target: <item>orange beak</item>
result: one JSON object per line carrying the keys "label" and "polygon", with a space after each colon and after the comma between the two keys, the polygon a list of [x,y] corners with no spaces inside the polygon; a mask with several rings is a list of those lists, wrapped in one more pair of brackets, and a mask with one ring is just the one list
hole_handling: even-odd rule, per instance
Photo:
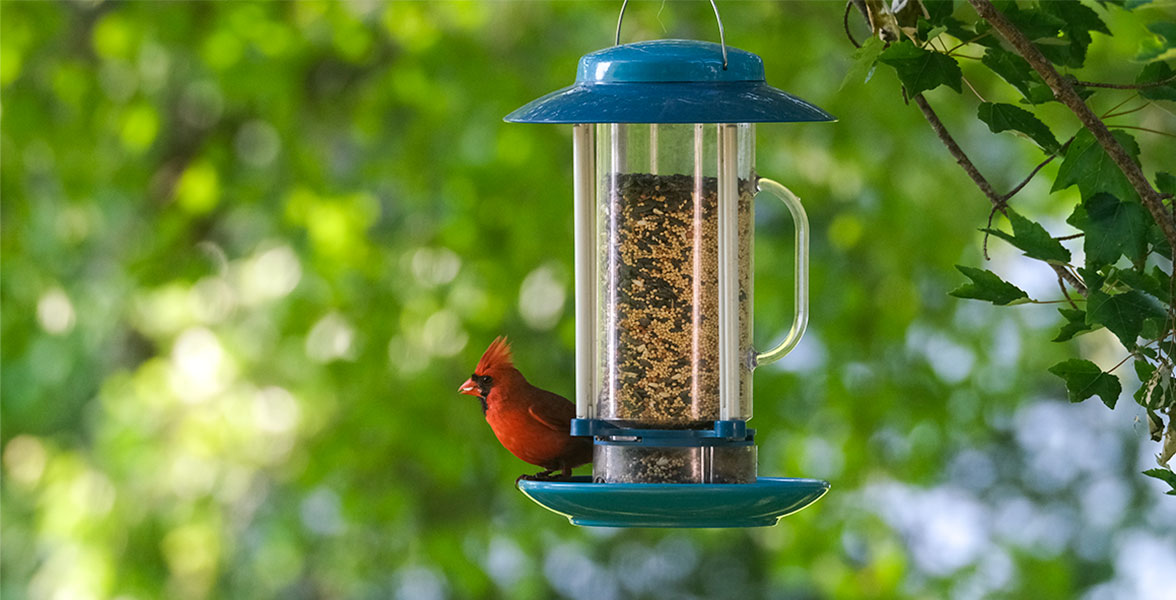
{"label": "orange beak", "polygon": [[459,393],[469,395],[476,396],[480,395],[479,387],[475,383],[471,376],[471,378],[466,380],[458,389]]}

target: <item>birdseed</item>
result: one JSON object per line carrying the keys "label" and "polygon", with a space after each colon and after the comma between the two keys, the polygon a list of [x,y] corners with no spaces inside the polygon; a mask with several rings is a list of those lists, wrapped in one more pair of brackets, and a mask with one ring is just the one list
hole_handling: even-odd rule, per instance
{"label": "birdseed", "polygon": [[[718,242],[717,178],[626,173],[604,183],[615,187],[604,209],[602,235],[608,250],[601,257],[603,308],[605,379],[598,414],[607,419],[623,421],[633,426],[672,427],[699,427],[719,418]],[[743,178],[738,183],[739,277],[739,349],[750,353],[751,283],[751,236],[754,190],[752,182]],[[741,369],[739,413],[744,414],[750,394],[750,369]],[[609,337],[614,335],[615,348],[609,348]]]}
{"label": "birdseed", "polygon": [[594,448],[593,479],[600,483],[750,483],[755,481],[757,476],[756,449],[754,445],[737,446],[699,447],[619,446],[597,444]]}

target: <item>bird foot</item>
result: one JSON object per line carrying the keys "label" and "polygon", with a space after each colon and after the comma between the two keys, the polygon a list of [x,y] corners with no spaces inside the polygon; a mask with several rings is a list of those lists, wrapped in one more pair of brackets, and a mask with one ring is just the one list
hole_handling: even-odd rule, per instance
{"label": "bird foot", "polygon": [[516,480],[516,486],[519,481],[525,480],[528,481],[566,481],[571,479],[571,470],[565,470],[557,474],[553,474],[553,470],[547,470],[531,475],[524,474],[519,476]]}

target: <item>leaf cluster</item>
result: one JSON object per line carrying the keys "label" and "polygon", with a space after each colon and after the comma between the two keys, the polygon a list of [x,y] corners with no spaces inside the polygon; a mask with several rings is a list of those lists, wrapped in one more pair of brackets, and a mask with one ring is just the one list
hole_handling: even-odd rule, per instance
{"label": "leaf cluster", "polygon": [[[990,225],[980,230],[1021,250],[1025,257],[1047,263],[1058,273],[1064,305],[1059,311],[1064,323],[1052,340],[1059,343],[1104,328],[1117,338],[1135,362],[1140,385],[1134,397],[1147,416],[1153,437],[1159,442],[1170,426],[1176,404],[1169,382],[1176,351],[1171,268],[1172,247],[1133,183],[1090,130],[1059,119],[1049,105],[1055,102],[1056,88],[1046,84],[1038,57],[1016,51],[987,20],[945,3],[923,2],[923,14],[914,26],[903,28],[904,37],[886,44],[873,38],[855,54],[854,76],[881,64],[892,68],[908,98],[944,89],[977,96],[976,117],[994,134],[1011,133],[1032,142],[1043,154],[1043,161],[1028,178],[1056,159],[1050,191],[1068,199],[1068,232],[1054,234],[1040,222],[1007,204],[1023,185],[1001,197],[988,193],[997,211],[1007,218],[1008,228]],[[1140,165],[1141,151],[1136,135],[1174,135],[1120,122],[1122,118],[1158,102],[1176,102],[1176,71],[1167,61],[1176,58],[1176,27],[1163,22],[1147,25],[1150,33],[1136,59],[1142,63],[1131,86],[1083,82],[1071,74],[1064,77],[1082,99],[1123,100],[1103,114],[1102,120],[1117,120],[1110,133],[1131,160]],[[991,2],[1059,73],[1082,69],[1096,37],[1114,35],[1095,7],[1076,0],[1027,2],[996,0]],[[1073,358],[1054,365],[1049,371],[1063,379],[1072,403],[1096,396],[1113,409],[1124,388],[1118,375],[1088,360]],[[952,296],[986,301],[1001,306],[1043,302],[989,270],[960,265],[956,268],[970,280],[951,292]],[[1162,160],[1142,167],[1157,171],[1150,183],[1164,195],[1169,210],[1176,195],[1176,177],[1163,171],[1171,162]],[[987,80],[1006,83],[1012,90],[982,93],[971,81]],[[985,96],[1013,92],[1016,102],[989,101]],[[1120,2],[1118,8],[1103,6],[1101,10],[1131,10],[1145,2]],[[1174,483],[1169,470],[1147,473]],[[1071,248],[1080,244],[1082,253],[1077,265]],[[1164,467],[1172,453],[1162,452],[1158,459]],[[1132,101],[1140,106],[1114,112]],[[960,66],[968,58],[967,72]]]}

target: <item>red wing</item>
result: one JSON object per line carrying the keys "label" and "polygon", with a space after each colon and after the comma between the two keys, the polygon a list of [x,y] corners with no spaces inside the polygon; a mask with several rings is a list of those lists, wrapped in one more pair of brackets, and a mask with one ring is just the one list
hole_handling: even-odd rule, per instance
{"label": "red wing", "polygon": [[536,403],[532,404],[528,409],[531,416],[546,427],[554,431],[566,434],[570,433],[570,422],[575,416],[575,405],[566,399],[554,393],[543,391],[543,394]]}

